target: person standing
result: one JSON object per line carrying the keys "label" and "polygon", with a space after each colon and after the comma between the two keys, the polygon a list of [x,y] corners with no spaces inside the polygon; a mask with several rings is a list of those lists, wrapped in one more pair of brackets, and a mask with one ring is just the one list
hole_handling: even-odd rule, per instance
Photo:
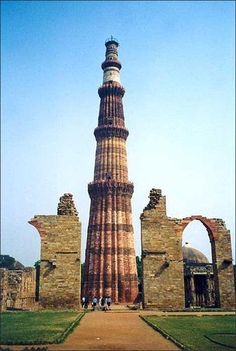
{"label": "person standing", "polygon": [[109,295],[107,299],[107,304],[108,310],[111,310],[111,298]]}
{"label": "person standing", "polygon": [[94,296],[92,303],[93,312],[94,310],[95,312],[97,303],[97,298]]}
{"label": "person standing", "polygon": [[87,309],[89,304],[89,300],[88,297],[85,297],[84,308],[86,311]]}
{"label": "person standing", "polygon": [[85,303],[85,297],[83,296],[81,300],[82,309],[84,307]]}
{"label": "person standing", "polygon": [[104,299],[104,306],[103,310],[106,312],[108,309],[108,301],[107,303],[108,298],[106,296]]}
{"label": "person standing", "polygon": [[104,295],[101,300],[101,309],[104,310],[105,299]]}
{"label": "person standing", "polygon": [[102,297],[100,296],[98,300],[99,310],[102,310]]}

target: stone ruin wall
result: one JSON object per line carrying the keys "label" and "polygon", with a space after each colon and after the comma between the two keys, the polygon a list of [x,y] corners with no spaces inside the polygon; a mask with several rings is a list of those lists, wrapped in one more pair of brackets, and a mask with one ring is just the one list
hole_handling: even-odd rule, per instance
{"label": "stone ruin wall", "polygon": [[41,239],[40,277],[39,298],[40,306],[47,308],[78,308],[80,304],[81,274],[80,242],[81,240],[81,224],[79,221],[78,214],[74,205],[71,194],[65,194],[60,199],[58,206],[58,215],[36,215],[29,223],[33,225],[39,232]]}
{"label": "stone ruin wall", "polygon": [[0,307],[1,311],[9,309],[32,309],[36,308],[35,295],[36,284],[35,269],[30,267],[19,270],[9,270],[4,268],[0,268]]}
{"label": "stone ruin wall", "polygon": [[207,229],[212,245],[212,255],[217,307],[224,309],[234,309],[235,305],[234,277],[233,270],[230,233],[221,219],[210,219],[200,216],[194,216],[182,219],[178,219],[167,217],[166,212],[166,200],[159,189],[152,189],[150,193],[150,201],[141,215],[142,265],[143,263],[143,302],[144,308],[150,308],[154,307],[164,310],[183,310],[185,307],[184,284],[183,259],[182,252],[182,236],[184,228],[193,220],[200,220]]}
{"label": "stone ruin wall", "polygon": [[[217,300],[217,305],[223,309],[234,309],[235,303],[234,278],[232,260],[230,233],[221,219],[210,219],[200,216],[194,216],[181,219],[168,218],[166,214],[166,200],[159,190],[153,189],[150,194],[150,201],[141,216],[141,221],[143,276],[143,302],[144,308],[158,308],[164,310],[184,310],[184,284],[182,246],[182,236],[184,228],[193,220],[199,220],[206,226],[212,245],[213,266]],[[81,270],[80,254],[81,226],[78,218],[78,214],[74,205],[71,194],[66,194],[60,198],[57,216],[35,216],[29,223],[36,227],[41,237],[40,295],[40,303],[41,307],[70,308],[77,308],[80,306]],[[33,309],[37,306],[35,299],[36,280],[34,268],[27,268],[20,270],[9,270],[0,268],[0,305],[1,311],[8,309]]]}
{"label": "stone ruin wall", "polygon": [[144,307],[147,308],[157,307],[161,309],[183,309],[184,299],[183,261],[182,254],[182,242],[176,234],[176,221],[168,218],[166,215],[166,199],[159,190],[156,194],[154,191],[150,195],[150,201],[141,216],[142,263],[143,265],[143,291]]}

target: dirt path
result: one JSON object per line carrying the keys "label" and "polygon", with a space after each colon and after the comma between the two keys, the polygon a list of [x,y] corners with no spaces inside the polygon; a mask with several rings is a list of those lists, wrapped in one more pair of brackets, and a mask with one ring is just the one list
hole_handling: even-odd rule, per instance
{"label": "dirt path", "polygon": [[67,339],[64,344],[58,345],[49,345],[49,350],[60,351],[65,350],[69,351],[84,350],[179,350],[176,345],[166,339],[141,320],[137,314],[129,313],[115,313],[93,312],[87,314],[81,321],[80,325]]}
{"label": "dirt path", "polygon": [[[91,350],[154,350],[152,351],[159,350],[165,351],[170,350],[179,350],[177,346],[163,337],[139,318],[139,314],[144,315],[155,315],[160,316],[175,315],[179,316],[186,315],[190,316],[191,315],[199,316],[206,315],[234,315],[234,312],[172,312],[150,311],[143,310],[137,311],[126,311],[125,308],[118,307],[106,313],[98,311],[89,313],[84,316],[79,325],[68,337],[63,344],[46,345],[49,351],[68,351]],[[20,351],[22,350],[27,346],[5,345],[2,347],[14,351]],[[34,349],[38,346],[42,348],[44,345],[34,345]],[[31,345],[27,345],[28,349],[31,350]]]}
{"label": "dirt path", "polygon": [[[79,326],[69,335],[64,343],[47,345],[49,351],[68,351],[91,350],[110,350],[114,351],[119,350],[160,350],[165,351],[180,350],[177,346],[163,337],[162,335],[155,331],[143,321],[139,318],[139,313],[122,312],[124,313],[109,312],[108,313],[97,311],[86,314],[82,319]],[[22,350],[26,346],[9,346],[10,350],[18,351]],[[29,350],[32,345],[28,345]],[[34,346],[36,349],[37,345]]]}

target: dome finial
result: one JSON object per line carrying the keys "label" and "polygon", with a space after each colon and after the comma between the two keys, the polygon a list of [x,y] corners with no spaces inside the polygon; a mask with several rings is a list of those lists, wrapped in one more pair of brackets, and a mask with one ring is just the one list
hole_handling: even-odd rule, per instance
{"label": "dome finial", "polygon": [[114,44],[118,47],[119,45],[119,41],[111,35],[110,37],[106,39],[105,43],[106,47],[108,43],[111,44],[113,43]]}

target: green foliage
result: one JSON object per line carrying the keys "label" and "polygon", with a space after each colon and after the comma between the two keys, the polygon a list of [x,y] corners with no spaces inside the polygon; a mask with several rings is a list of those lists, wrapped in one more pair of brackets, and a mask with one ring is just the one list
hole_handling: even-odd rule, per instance
{"label": "green foliage", "polygon": [[0,255],[0,268],[2,268],[13,269],[14,267],[15,259],[12,257],[8,255]]}
{"label": "green foliage", "polygon": [[4,268],[12,270],[12,269],[16,269],[16,262],[18,261],[14,260],[16,259],[8,255],[0,255],[0,268]]}
{"label": "green foliage", "polygon": [[140,283],[142,280],[142,262],[141,257],[137,256],[136,255],[136,261],[137,269],[138,279]]}
{"label": "green foliage", "polygon": [[175,340],[180,344],[184,345],[185,349],[193,351],[219,351],[232,349],[236,342],[235,333],[235,316],[231,315],[225,316],[185,316],[165,317],[149,316],[143,317],[147,322],[155,327],[165,335]]}
{"label": "green foliage", "polygon": [[78,323],[84,314],[73,311],[44,311],[40,312],[3,312],[1,316],[1,338],[0,342],[3,344],[36,344],[57,343],[62,342]]}
{"label": "green foliage", "polygon": [[82,263],[81,266],[81,289],[82,289],[84,284],[85,278],[85,263]]}
{"label": "green foliage", "polygon": [[39,266],[40,268],[40,260],[39,260],[34,263],[34,267],[37,269]]}

